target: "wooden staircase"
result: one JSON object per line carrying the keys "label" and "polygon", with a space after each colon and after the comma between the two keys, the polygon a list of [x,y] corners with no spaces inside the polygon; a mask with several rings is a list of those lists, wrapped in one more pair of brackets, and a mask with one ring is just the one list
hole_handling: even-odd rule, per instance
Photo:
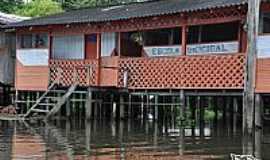
{"label": "wooden staircase", "polygon": [[[67,90],[64,95],[59,96],[59,91],[56,89],[55,88],[56,84],[58,84],[60,79],[60,75],[59,78],[55,81],[53,82],[48,88],[46,92],[41,95],[41,96],[35,103],[27,112],[26,114],[22,115],[22,118],[25,119],[32,117],[38,116],[37,118],[42,118],[47,119],[51,116],[55,114],[60,110],[62,105],[64,105],[69,98],[76,89],[78,85],[77,76],[74,81],[74,82]],[[60,74],[61,76],[61,71]]]}

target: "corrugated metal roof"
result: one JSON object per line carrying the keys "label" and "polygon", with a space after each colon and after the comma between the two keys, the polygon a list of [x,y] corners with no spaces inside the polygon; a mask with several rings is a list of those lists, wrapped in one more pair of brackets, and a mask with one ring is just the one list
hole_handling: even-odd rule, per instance
{"label": "corrugated metal roof", "polygon": [[15,27],[30,26],[41,25],[62,24],[81,23],[98,22],[102,22],[119,20],[123,20],[133,18],[153,16],[186,12],[196,11],[206,9],[218,8],[227,7],[238,5],[242,5],[247,3],[247,0],[162,0],[158,1],[149,2],[141,3],[136,3],[127,5],[123,5],[115,6],[104,8],[93,8],[77,10],[58,14],[45,17],[35,18],[21,22],[10,25],[10,27]]}
{"label": "corrugated metal roof", "polygon": [[4,25],[17,22],[24,20],[29,19],[28,17],[23,17],[11,14],[7,14],[2,12],[0,12],[0,26],[1,24]]}

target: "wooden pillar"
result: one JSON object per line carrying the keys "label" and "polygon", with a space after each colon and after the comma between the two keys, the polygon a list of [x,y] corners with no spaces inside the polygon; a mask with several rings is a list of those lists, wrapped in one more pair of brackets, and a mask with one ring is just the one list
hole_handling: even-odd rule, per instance
{"label": "wooden pillar", "polygon": [[85,106],[85,112],[86,120],[90,120],[91,119],[92,111],[92,92],[90,88],[89,87],[87,94]]}
{"label": "wooden pillar", "polygon": [[124,102],[124,96],[122,95],[120,95],[120,106],[119,104],[120,110],[120,118],[121,120],[124,119],[124,105],[125,107]]}
{"label": "wooden pillar", "polygon": [[157,122],[158,118],[158,95],[155,95],[155,106],[154,113],[155,111],[154,117]]}
{"label": "wooden pillar", "polygon": [[97,77],[97,85],[101,84],[100,83],[100,71],[101,67],[100,69],[101,63],[101,33],[98,33],[97,36],[97,56],[98,62]]}
{"label": "wooden pillar", "polygon": [[141,115],[140,117],[143,121],[144,117],[145,119],[144,114],[144,97],[145,96],[141,95],[141,113],[140,111]]}
{"label": "wooden pillar", "polygon": [[70,118],[71,114],[71,111],[70,100],[68,99],[65,106],[66,108],[66,117],[69,118]]}
{"label": "wooden pillar", "polygon": [[114,96],[112,93],[110,97],[111,101],[110,99],[111,103],[111,118],[114,119],[116,118],[116,103],[114,101]]}
{"label": "wooden pillar", "polygon": [[129,95],[128,108],[128,118],[131,119],[132,118],[131,111],[132,107],[131,109],[132,105],[132,97],[130,93]]}
{"label": "wooden pillar", "polygon": [[237,97],[234,97],[233,100],[233,118],[232,116],[233,120],[233,134],[236,135],[237,133],[237,121],[238,107],[238,102]]}
{"label": "wooden pillar", "polygon": [[184,25],[182,27],[182,44],[181,42],[182,50],[182,55],[186,55],[187,42],[186,37],[187,39],[187,27],[188,26]]}
{"label": "wooden pillar", "polygon": [[263,129],[262,121],[261,116],[262,118],[262,109],[263,107],[262,98],[260,94],[256,94],[255,103],[255,126],[254,147],[254,154],[257,159],[261,159],[262,157],[261,147],[262,145],[262,127]]}
{"label": "wooden pillar", "polygon": [[204,108],[205,110],[204,106],[202,106],[201,100],[202,102],[202,97],[198,96],[197,98],[197,102],[196,106],[197,104],[197,108],[199,111],[199,117],[200,131],[200,137],[203,137],[204,135]]}
{"label": "wooden pillar", "polygon": [[117,48],[117,52],[119,57],[121,57],[121,32],[118,32],[118,34],[117,39],[118,37],[117,42],[118,43],[117,46],[118,44]]}
{"label": "wooden pillar", "polygon": [[184,90],[180,90],[180,95],[179,99],[180,99],[179,105],[180,109],[180,113],[181,125],[183,125],[182,122],[183,124],[184,116],[184,111],[185,101]]}
{"label": "wooden pillar", "polygon": [[146,97],[146,102],[145,111],[145,115],[146,119],[147,119],[151,118],[149,116],[149,109],[150,111],[149,106],[149,95],[147,92]]}
{"label": "wooden pillar", "polygon": [[94,108],[94,118],[97,119],[98,117],[98,112],[99,114],[98,110],[99,106],[97,102],[97,98],[95,99]]}
{"label": "wooden pillar", "polygon": [[85,135],[86,139],[85,137],[86,144],[85,142],[86,147],[86,151],[89,152],[91,151],[91,144],[90,146],[91,140],[91,122],[87,120],[86,122],[85,120]]}
{"label": "wooden pillar", "polygon": [[243,106],[243,132],[247,132],[250,135],[252,135],[252,132],[254,120],[254,99],[255,85],[254,87],[255,81],[256,62],[257,50],[257,40],[259,25],[259,18],[260,4],[260,0],[248,0],[248,23],[247,21],[248,27],[248,49],[246,58],[245,83],[244,87]]}

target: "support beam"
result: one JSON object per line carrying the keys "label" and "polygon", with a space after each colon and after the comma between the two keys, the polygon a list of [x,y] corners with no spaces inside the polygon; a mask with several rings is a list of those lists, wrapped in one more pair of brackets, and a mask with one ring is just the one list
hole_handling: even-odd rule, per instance
{"label": "support beam", "polygon": [[182,55],[186,55],[187,41],[186,39],[187,35],[186,36],[187,31],[187,27],[188,26],[184,25],[182,27],[182,44],[181,42],[182,46],[181,44],[182,50]]}
{"label": "support beam", "polygon": [[155,111],[154,117],[157,122],[158,118],[158,95],[155,95],[155,106],[154,113]]}
{"label": "support beam", "polygon": [[233,120],[233,134],[236,135],[237,135],[237,123],[238,109],[238,101],[236,97],[234,97],[233,100],[233,118],[232,116]]}
{"label": "support beam", "polygon": [[70,100],[71,99],[67,100],[65,107],[66,107],[66,117],[69,118],[71,117],[71,111]]}
{"label": "support beam", "polygon": [[180,95],[179,99],[180,99],[179,105],[180,109],[180,113],[181,125],[184,125],[182,123],[184,119],[184,113],[185,99],[184,90],[180,90]]}
{"label": "support beam", "polygon": [[86,96],[85,111],[86,115],[84,116],[86,116],[86,120],[90,120],[91,119],[92,111],[92,93],[91,89],[88,89],[87,98]]}
{"label": "support beam", "polygon": [[124,118],[124,96],[122,95],[120,95],[120,106],[119,104],[120,110],[120,119],[123,120]]}
{"label": "support beam", "polygon": [[246,58],[245,83],[244,87],[243,106],[243,132],[247,132],[248,135],[252,136],[253,131],[254,115],[254,99],[255,85],[254,87],[255,81],[256,62],[257,52],[257,40],[259,25],[260,0],[248,0],[248,23],[247,21],[248,27],[248,49]]}
{"label": "support beam", "polygon": [[128,107],[128,118],[131,119],[132,117],[131,118],[132,114],[131,116],[132,102],[132,96],[133,95],[129,94]]}
{"label": "support beam", "polygon": [[263,107],[262,98],[260,94],[256,94],[255,103],[255,126],[254,147],[254,154],[257,159],[262,159],[262,147],[261,149],[262,143],[262,136],[263,138],[262,129],[263,125],[262,124],[262,118],[261,120],[262,114],[262,109]]}
{"label": "support beam", "polygon": [[144,113],[144,97],[145,96],[141,95],[141,110],[140,114],[141,112],[140,118],[143,120],[145,118]]}

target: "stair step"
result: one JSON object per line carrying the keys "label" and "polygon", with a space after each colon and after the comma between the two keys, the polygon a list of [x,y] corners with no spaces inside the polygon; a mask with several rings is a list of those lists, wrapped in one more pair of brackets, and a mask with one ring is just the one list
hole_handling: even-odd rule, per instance
{"label": "stair step", "polygon": [[57,104],[54,103],[39,103],[39,106],[53,106]]}
{"label": "stair step", "polygon": [[52,97],[49,96],[48,97],[44,97],[44,99],[57,100],[61,97],[54,97],[50,96]]}
{"label": "stair step", "polygon": [[32,111],[37,112],[44,113],[48,113],[50,111],[48,110],[36,109],[32,109]]}

